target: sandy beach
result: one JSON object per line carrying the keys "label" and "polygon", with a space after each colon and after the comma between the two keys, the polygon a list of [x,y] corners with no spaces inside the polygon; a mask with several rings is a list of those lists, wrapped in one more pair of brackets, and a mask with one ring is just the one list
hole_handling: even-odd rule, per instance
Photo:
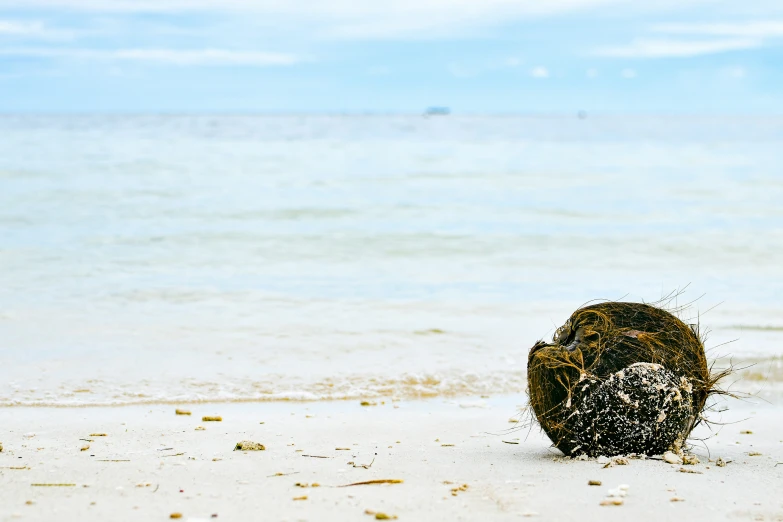
{"label": "sandy beach", "polygon": [[[606,465],[595,461],[564,460],[538,430],[514,430],[512,419],[525,399],[523,395],[373,403],[363,406],[357,401],[156,405],[104,408],[0,408],[0,425],[4,426],[0,464],[0,520],[165,520],[177,512],[186,520],[310,520],[315,521],[376,520],[376,513],[405,520],[505,520],[529,517],[550,520],[783,520],[783,463],[783,418],[783,411],[771,400],[732,401],[717,434],[692,449],[702,463],[690,466],[671,465],[658,460],[629,460],[627,465]],[[247,440],[262,443],[265,451],[233,451],[237,442]],[[606,498],[622,498],[623,505],[600,505]],[[626,497],[608,497],[623,485]],[[203,422],[203,416],[221,416],[223,421]],[[697,438],[711,435],[702,427],[694,433]],[[386,480],[392,483],[349,485],[362,482]],[[192,415],[175,415],[176,407],[190,411]],[[728,464],[719,468],[714,461],[720,457]],[[587,485],[592,479],[602,482],[600,486]]]}

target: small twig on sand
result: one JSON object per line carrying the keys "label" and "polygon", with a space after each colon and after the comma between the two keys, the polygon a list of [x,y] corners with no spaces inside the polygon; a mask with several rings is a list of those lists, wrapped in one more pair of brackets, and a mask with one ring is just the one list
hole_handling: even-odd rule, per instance
{"label": "small twig on sand", "polygon": [[300,473],[301,472],[297,472],[283,473],[279,472],[272,475],[266,476],[269,477],[286,476]]}
{"label": "small twig on sand", "polygon": [[358,482],[339,486],[336,487],[346,487],[363,485],[386,484],[394,484],[403,483],[403,480],[399,479],[377,479],[379,480],[374,480]]}
{"label": "small twig on sand", "polygon": [[332,458],[327,456],[309,455],[301,455],[304,457],[319,458],[323,458],[325,459]]}
{"label": "small twig on sand", "polygon": [[353,466],[355,468],[360,468],[369,469],[373,464],[375,460],[374,456],[370,464],[356,464],[353,462],[349,462],[349,464]]}

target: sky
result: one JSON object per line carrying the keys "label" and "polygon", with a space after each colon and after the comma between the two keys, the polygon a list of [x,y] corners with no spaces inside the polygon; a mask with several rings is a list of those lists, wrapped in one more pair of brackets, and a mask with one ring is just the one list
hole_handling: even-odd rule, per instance
{"label": "sky", "polygon": [[455,114],[564,113],[579,111],[617,113],[723,113],[778,114],[783,113],[783,0],[515,0],[398,0],[394,2],[333,0],[0,0],[0,113],[180,113],[184,112],[337,113],[418,113],[430,106],[449,106]]}

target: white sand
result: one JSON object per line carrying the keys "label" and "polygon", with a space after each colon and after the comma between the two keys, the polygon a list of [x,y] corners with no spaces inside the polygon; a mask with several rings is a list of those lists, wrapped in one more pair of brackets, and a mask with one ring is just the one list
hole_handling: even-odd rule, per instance
{"label": "white sand", "polygon": [[[707,443],[713,457],[732,461],[724,468],[708,462],[705,448],[694,448],[703,464],[688,467],[703,474],[680,473],[679,467],[648,459],[606,469],[594,461],[554,461],[559,454],[537,430],[502,435],[523,397],[417,401],[364,407],[355,402],[293,403],[250,403],[179,405],[194,412],[192,416],[175,416],[175,405],[73,409],[0,408],[0,443],[0,520],[168,520],[171,512],[183,513],[183,519],[252,520],[373,521],[366,509],[399,516],[399,520],[503,520],[531,516],[546,520],[783,520],[783,463],[783,423],[783,410],[779,406],[731,402],[732,411],[723,420],[750,418],[728,426]],[[625,483],[630,488],[622,506],[599,506],[607,491]],[[231,451],[239,440],[258,441],[268,448],[262,452]],[[334,486],[377,479],[402,479],[404,483],[340,488]],[[222,415],[223,422],[201,422],[202,415]],[[76,486],[37,487],[34,483],[70,483]],[[322,484],[317,488],[296,488],[296,482]],[[453,496],[450,489],[464,484],[469,487]],[[589,479],[601,480],[602,486],[587,486]],[[368,470],[348,464],[371,464]],[[90,437],[102,431],[107,437]],[[675,495],[685,501],[670,502]],[[292,500],[306,494],[307,500]]]}

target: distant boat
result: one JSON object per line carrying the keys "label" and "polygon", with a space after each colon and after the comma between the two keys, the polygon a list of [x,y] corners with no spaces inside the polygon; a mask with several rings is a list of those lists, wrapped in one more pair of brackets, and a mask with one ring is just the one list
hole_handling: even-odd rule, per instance
{"label": "distant boat", "polygon": [[450,108],[446,107],[430,107],[425,110],[424,115],[425,117],[434,116],[444,116],[450,114]]}

